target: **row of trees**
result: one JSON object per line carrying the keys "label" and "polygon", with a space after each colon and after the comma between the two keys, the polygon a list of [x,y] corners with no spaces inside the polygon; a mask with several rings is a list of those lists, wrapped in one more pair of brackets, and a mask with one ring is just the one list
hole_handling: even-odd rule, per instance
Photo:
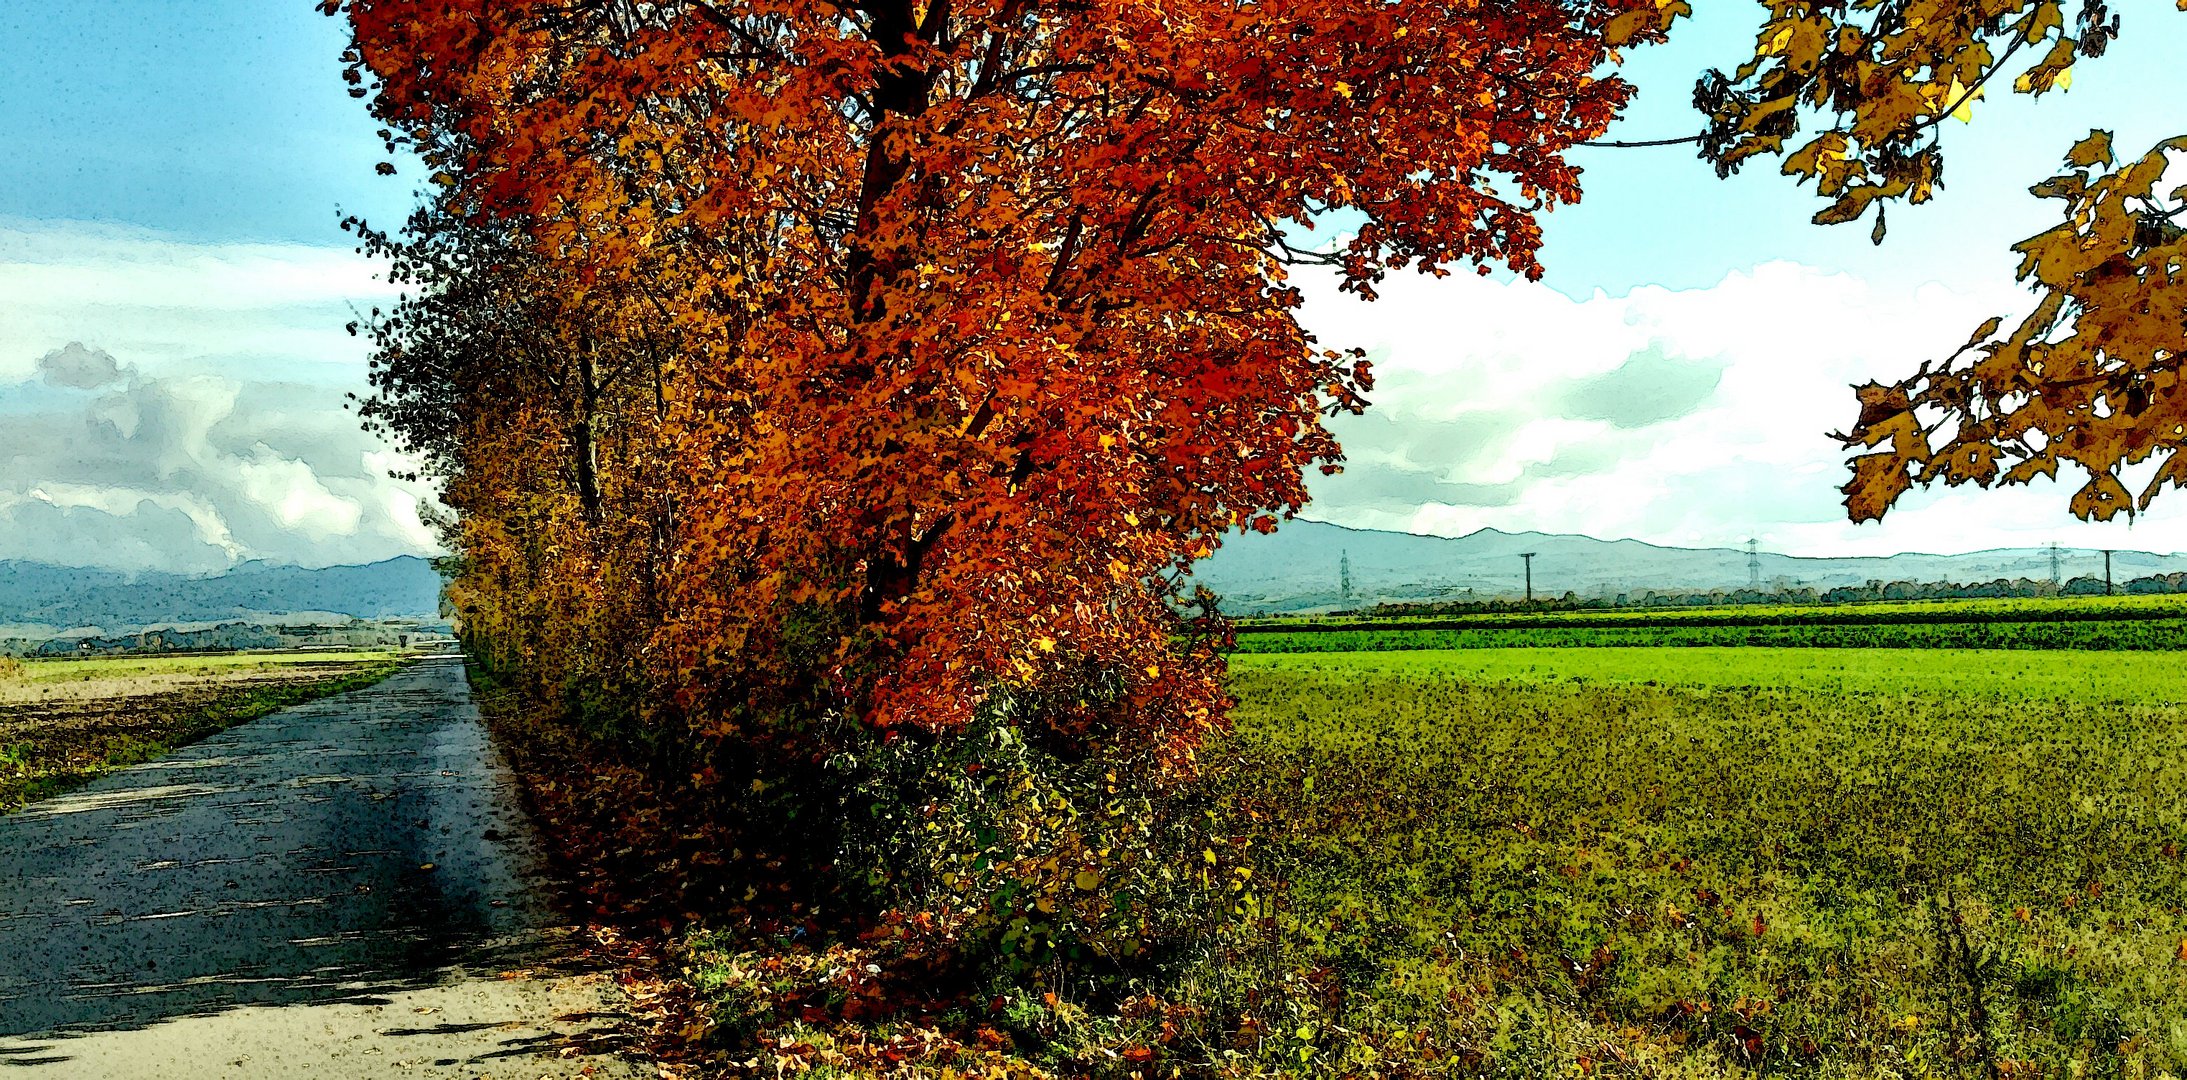
{"label": "row of trees", "polygon": [[[1130,773],[1153,785],[1191,774],[1202,742],[1225,724],[1219,628],[1178,580],[1231,529],[1268,529],[1305,502],[1304,475],[1342,461],[1324,418],[1364,408],[1369,368],[1355,353],[1321,346],[1297,323],[1293,268],[1322,266],[1364,297],[1387,272],[1495,260],[1537,275],[1538,213],[1579,196],[1566,149],[1601,135],[1633,90],[1605,73],[1620,47],[1656,39],[1684,5],[1641,0],[1463,5],[1346,0],[1303,7],[877,0],[873,3],[349,0],[350,78],[400,148],[433,170],[428,200],[399,231],[349,223],[410,291],[356,328],[375,341],[375,391],[362,412],[443,479],[460,568],[450,588],[473,652],[652,767],[721,794],[725,813],[775,813],[814,865],[883,888],[882,903],[985,911],[992,896],[893,895],[927,855],[839,836],[845,821],[903,821],[883,804],[953,808],[972,795],[897,756],[913,745],[940,763],[985,748],[984,776]],[[1366,224],[1336,246],[1306,247],[1318,219],[1338,209],[1363,213]],[[811,805],[751,807],[741,793],[788,790]],[[989,862],[1033,855],[1077,842],[1059,834]],[[847,867],[854,846],[894,864]]]}
{"label": "row of trees", "polygon": [[[1188,776],[1225,715],[1220,622],[1178,580],[1231,529],[1269,530],[1305,502],[1304,476],[1342,466],[1324,419],[1367,406],[1366,361],[1303,330],[1291,273],[1310,266],[1367,300],[1385,274],[1497,263],[1538,276],[1539,215],[1581,195],[1569,149],[1601,138],[1634,90],[1614,74],[1627,49],[1660,40],[1689,9],[1684,0],[1319,0],[1315,3],[992,0],[322,0],[353,32],[346,75],[399,149],[430,170],[425,201],[401,229],[349,223],[408,292],[355,327],[374,341],[374,392],[361,411],[444,482],[458,571],[449,589],[473,652],[661,776],[718,794],[726,813],[755,813],[744,792],[797,792],[769,805],[814,864],[843,877],[853,848],[879,853],[850,875],[893,905],[988,912],[1017,886],[1001,877],[913,872],[932,853],[844,840],[845,821],[892,821],[891,800],[933,821],[1003,788],[966,789],[967,754],[991,776]],[[1842,221],[1933,196],[1942,175],[1936,124],[2028,49],[2021,89],[2040,94],[2117,29],[2098,2],[2069,17],[2062,0],[1774,1],[1753,58],[1700,84],[1707,131],[1691,141],[1724,172],[1770,155],[1833,201],[1817,220]],[[2165,292],[2136,321],[2115,299],[2139,274],[2178,277],[2164,228],[2118,231],[2105,215],[2154,213],[2147,162],[2076,189],[2075,278],[2032,255],[2038,276],[2140,351],[2016,368],[2013,394],[2089,393],[2126,378],[2137,409],[2169,426],[2173,384],[2119,374],[2170,368],[2178,298]],[[2049,454],[2112,467],[2064,413],[2023,411],[2016,427],[1992,428],[1983,401],[1925,368],[1926,389],[1869,401],[1853,440],[1893,449],[1860,460],[1853,511],[1878,514],[1921,458],[1921,479],[1990,481],[1969,456],[1982,441],[2052,431]],[[1084,844],[1061,825],[981,864],[1035,869]],[[1968,416],[1958,448],[1925,457],[1910,409]],[[1357,229],[1318,243],[1313,230],[1342,213]],[[2108,148],[2081,147],[2083,167],[2109,166]]]}

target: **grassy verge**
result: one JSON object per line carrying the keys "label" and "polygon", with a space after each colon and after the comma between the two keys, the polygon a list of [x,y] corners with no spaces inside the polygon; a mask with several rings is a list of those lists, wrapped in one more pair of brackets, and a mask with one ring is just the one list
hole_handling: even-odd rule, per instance
{"label": "grassy verge", "polygon": [[14,662],[0,670],[0,814],[69,790],[107,772],[148,761],[209,735],[305,701],[370,685],[392,673],[402,661],[392,652],[301,656],[251,654]]}

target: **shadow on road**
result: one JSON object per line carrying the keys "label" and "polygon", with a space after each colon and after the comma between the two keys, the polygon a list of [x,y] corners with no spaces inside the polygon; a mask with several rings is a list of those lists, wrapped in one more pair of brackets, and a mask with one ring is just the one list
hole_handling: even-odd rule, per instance
{"label": "shadow on road", "polygon": [[[414,662],[378,686],[279,712],[0,820],[0,1067],[55,1063],[76,1038],[257,1007],[338,1005],[383,1011],[432,988],[494,983],[514,968],[545,979],[572,974],[537,844],[517,800],[513,780],[480,723],[459,661]],[[445,1019],[430,1025],[392,1023],[385,1036],[446,1031]],[[465,1021],[473,1032],[526,1019],[488,1015]]]}

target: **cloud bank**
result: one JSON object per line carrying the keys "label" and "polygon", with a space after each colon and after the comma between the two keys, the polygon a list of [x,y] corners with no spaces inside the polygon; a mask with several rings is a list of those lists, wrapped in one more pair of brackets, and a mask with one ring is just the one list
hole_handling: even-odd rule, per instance
{"label": "cloud bank", "polygon": [[354,256],[310,247],[203,245],[99,227],[0,226],[0,291],[11,295],[0,324],[0,557],[125,570],[216,571],[252,559],[318,565],[363,562],[435,550],[417,506],[432,490],[388,475],[412,466],[358,425],[342,407],[344,392],[363,388],[361,346],[341,329],[353,305],[385,302],[385,286]]}
{"label": "cloud bank", "polygon": [[[1696,290],[1649,288],[1576,300],[1546,286],[1464,277],[1391,279],[1380,302],[1365,305],[1312,278],[1303,317],[1327,345],[1368,348],[1379,376],[1370,413],[1334,421],[1351,459],[1344,475],[1314,479],[1308,516],[1350,525],[1452,535],[1488,526],[1690,545],[1738,544],[1758,536],[1769,550],[1814,555],[1968,550],[2044,543],[2187,551],[2187,498],[2171,496],[2133,527],[2079,525],[2064,512],[2069,487],[1914,494],[1880,526],[1849,526],[1838,504],[1843,455],[1826,433],[1851,421],[1849,384],[1896,375],[1958,346],[1984,317],[2021,311],[2029,298],[2019,290],[1883,289],[1852,275],[1772,262]],[[344,393],[364,388],[363,345],[341,329],[355,311],[392,299],[370,264],[345,250],[303,246],[196,244],[125,229],[0,222],[0,434],[0,556],[131,570],[213,571],[251,558],[325,566],[435,550],[416,508],[432,489],[386,475],[411,468],[339,408]]]}
{"label": "cloud bank", "polygon": [[2019,290],[1880,289],[1853,275],[1779,262],[1731,274],[1713,287],[1572,298],[1543,285],[1472,278],[1392,278],[1372,305],[1338,294],[1325,282],[1308,282],[1304,320],[1328,346],[1367,348],[1378,380],[1369,414],[1334,421],[1349,458],[1345,474],[1314,480],[1308,517],[1356,526],[1458,536],[1482,527],[1579,533],[1687,546],[1735,545],[1757,536],[1769,550],[1812,555],[1955,552],[2048,542],[2170,551],[2187,549],[2187,499],[2161,500],[2136,526],[2079,524],[2066,513],[2069,484],[2041,483],[2030,489],[1916,492],[1880,525],[1852,526],[1839,506],[1844,454],[1826,433],[1849,426],[1855,414],[1850,384],[1899,376],[1958,347],[1985,317],[2025,311],[2030,297]]}

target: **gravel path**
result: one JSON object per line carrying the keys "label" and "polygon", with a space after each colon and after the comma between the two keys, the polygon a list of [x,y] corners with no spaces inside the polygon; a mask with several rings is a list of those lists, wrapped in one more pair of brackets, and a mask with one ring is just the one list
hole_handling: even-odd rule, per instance
{"label": "gravel path", "polygon": [[533,832],[517,803],[513,779],[482,728],[459,662],[417,661],[377,686],[283,711],[0,819],[0,1076],[476,1076],[635,1075],[625,1062],[595,1050],[612,1043],[618,998],[604,980],[569,963]]}

